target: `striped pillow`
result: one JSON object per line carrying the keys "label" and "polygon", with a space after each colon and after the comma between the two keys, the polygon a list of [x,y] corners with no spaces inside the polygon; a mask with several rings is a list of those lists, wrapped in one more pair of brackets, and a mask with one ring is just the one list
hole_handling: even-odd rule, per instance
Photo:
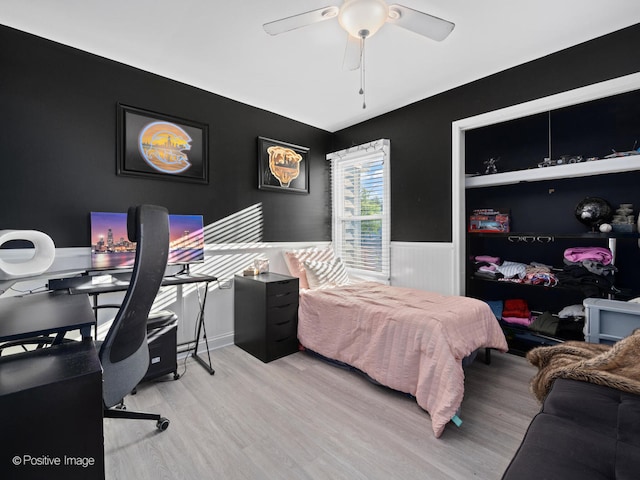
{"label": "striped pillow", "polygon": [[308,282],[311,289],[332,287],[342,285],[346,285],[350,284],[350,279],[343,263],[339,258],[335,258],[326,262],[310,260],[304,262]]}
{"label": "striped pillow", "polygon": [[310,287],[308,283],[304,263],[306,261],[321,261],[323,262],[333,260],[335,257],[332,248],[324,248],[320,249],[315,247],[310,248],[287,251],[284,252],[284,256],[285,262],[291,275],[299,278],[299,289],[309,289]]}

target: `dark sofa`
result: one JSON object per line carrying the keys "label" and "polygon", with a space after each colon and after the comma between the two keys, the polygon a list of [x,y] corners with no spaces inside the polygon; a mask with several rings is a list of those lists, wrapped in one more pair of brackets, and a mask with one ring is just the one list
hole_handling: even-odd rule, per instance
{"label": "dark sofa", "polygon": [[599,479],[640,480],[640,395],[628,393],[609,387],[566,378],[557,378],[544,401],[541,411],[534,417],[517,452],[503,475],[502,480],[594,480]]}

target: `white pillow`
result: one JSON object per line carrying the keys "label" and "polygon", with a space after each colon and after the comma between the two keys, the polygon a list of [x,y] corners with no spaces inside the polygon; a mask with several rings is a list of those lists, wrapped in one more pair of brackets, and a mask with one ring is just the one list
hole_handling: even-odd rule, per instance
{"label": "white pillow", "polygon": [[332,247],[320,249],[315,247],[288,251],[283,252],[285,261],[289,271],[292,276],[299,278],[299,289],[306,289],[310,288],[307,279],[304,262],[308,260],[319,261],[329,261],[335,259]]}
{"label": "white pillow", "polygon": [[351,283],[347,272],[340,258],[334,258],[333,260],[324,262],[312,260],[308,260],[304,262],[308,282],[311,289],[332,287],[342,285],[347,285]]}

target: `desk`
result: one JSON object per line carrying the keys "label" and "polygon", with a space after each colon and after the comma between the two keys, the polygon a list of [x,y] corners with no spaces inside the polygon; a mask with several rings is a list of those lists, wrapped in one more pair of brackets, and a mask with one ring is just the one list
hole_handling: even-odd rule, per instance
{"label": "desk", "polygon": [[[128,289],[131,273],[110,274],[111,280],[103,283],[96,281],[99,276],[89,275],[84,275],[80,277],[74,277],[66,279],[68,284],[62,288],[67,289],[70,294],[75,295],[81,293],[86,293],[93,296],[105,293],[124,291]],[[175,286],[194,283],[209,283],[217,280],[217,277],[209,275],[191,274],[177,274],[164,277],[160,286]],[[52,287],[50,282],[50,289],[61,289],[56,287]]]}
{"label": "desk", "polygon": [[90,329],[96,321],[87,295],[69,296],[48,292],[0,299],[0,342],[23,339],[42,335],[57,334],[57,339],[53,342],[58,344],[67,331],[80,330],[85,338],[90,337]]}
{"label": "desk", "polygon": [[[104,460],[102,410],[102,371],[94,343],[86,339],[80,342],[61,343],[47,348],[39,349],[0,358],[0,410],[2,414],[2,435],[0,439],[0,470],[4,478],[21,479],[104,479]],[[16,340],[55,333],[59,339],[68,331],[79,329],[87,336],[95,320],[88,295],[58,295],[54,293],[40,293],[25,296],[0,299],[0,341]],[[78,465],[79,458],[86,463],[84,467]]]}
{"label": "desk", "polygon": [[2,414],[2,434],[0,438],[0,470],[2,477],[17,480],[37,479],[60,480],[104,480],[104,462],[102,383],[102,371],[94,343],[90,341],[66,343],[0,358],[0,410]]}
{"label": "desk", "polygon": [[[205,292],[200,304],[194,350],[191,356],[212,375],[216,372],[212,367],[204,318],[204,314],[209,283],[217,281],[217,277],[209,275],[195,274],[177,274],[164,277],[160,286],[178,286],[195,283],[205,283]],[[98,295],[106,293],[126,291],[129,285],[130,273],[118,273],[110,275],[110,281],[102,283],[97,282],[95,276],[86,275],[64,279],[59,281],[49,281],[49,288],[53,290],[60,289],[67,290],[71,297],[80,294],[92,295],[94,307],[98,307]],[[202,334],[205,343],[208,357],[208,363],[198,355],[198,344]]]}

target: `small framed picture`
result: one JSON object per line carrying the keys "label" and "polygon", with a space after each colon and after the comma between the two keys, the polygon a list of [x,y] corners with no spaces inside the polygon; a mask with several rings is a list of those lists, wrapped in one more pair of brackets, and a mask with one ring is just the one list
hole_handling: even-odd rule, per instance
{"label": "small framed picture", "polygon": [[118,138],[117,175],[134,176],[208,184],[208,125],[125,105],[117,104]]}
{"label": "small framed picture", "polygon": [[309,148],[258,136],[258,189],[303,194],[309,194],[309,175],[308,156]]}

